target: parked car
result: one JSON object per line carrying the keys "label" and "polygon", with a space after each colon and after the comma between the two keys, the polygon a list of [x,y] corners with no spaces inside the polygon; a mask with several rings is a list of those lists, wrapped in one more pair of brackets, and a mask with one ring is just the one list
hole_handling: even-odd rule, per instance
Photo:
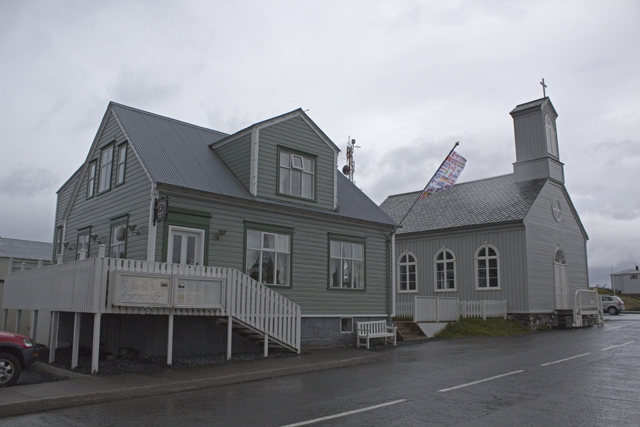
{"label": "parked car", "polygon": [[0,387],[11,386],[17,382],[23,369],[27,368],[37,360],[38,353],[33,341],[27,336],[9,332],[0,331]]}
{"label": "parked car", "polygon": [[612,315],[618,315],[620,312],[625,310],[624,301],[620,298],[616,296],[603,295],[601,296],[603,311],[607,312]]}

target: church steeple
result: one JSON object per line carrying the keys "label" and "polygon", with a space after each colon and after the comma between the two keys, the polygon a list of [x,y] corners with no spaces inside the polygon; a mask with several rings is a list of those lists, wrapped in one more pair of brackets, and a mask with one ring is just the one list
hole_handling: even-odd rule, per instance
{"label": "church steeple", "polygon": [[524,181],[541,178],[550,178],[564,184],[563,163],[560,162],[556,127],[557,114],[548,96],[540,99],[516,106],[510,113],[513,118],[516,149],[516,161],[513,165],[516,182]]}

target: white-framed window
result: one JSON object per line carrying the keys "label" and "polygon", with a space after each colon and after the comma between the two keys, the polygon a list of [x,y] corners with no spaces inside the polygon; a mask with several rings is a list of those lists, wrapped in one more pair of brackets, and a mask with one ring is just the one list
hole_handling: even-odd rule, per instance
{"label": "white-framed window", "polygon": [[456,260],[453,252],[447,249],[443,249],[438,252],[434,258],[435,289],[435,291],[454,291],[457,289],[456,274]]}
{"label": "white-framed window", "polygon": [[557,248],[555,252],[554,257],[554,263],[562,265],[566,265],[566,257],[564,252],[561,248]]}
{"label": "white-framed window", "polygon": [[353,318],[342,318],[340,319],[341,323],[341,333],[352,333],[353,331]]}
{"label": "white-framed window", "polygon": [[88,182],[87,187],[87,198],[89,198],[93,197],[95,190],[95,185],[96,173],[97,165],[96,161],[94,161],[89,164]]}
{"label": "white-framed window", "polygon": [[545,123],[546,137],[548,153],[554,155],[552,156],[558,157],[558,148],[556,131],[554,126],[553,121],[548,113],[545,118]]}
{"label": "white-framed window", "polygon": [[315,158],[281,150],[279,152],[279,183],[278,192],[282,194],[309,199],[315,199],[315,180],[314,176],[315,166]]}
{"label": "white-framed window", "polygon": [[416,257],[411,253],[402,253],[399,259],[398,266],[398,288],[399,292],[417,292],[417,264]]}
{"label": "white-framed window", "polygon": [[175,264],[198,265],[203,265],[204,253],[205,230],[178,226],[169,226],[168,234],[169,233],[167,249],[167,261]]}
{"label": "white-framed window", "polygon": [[636,274],[632,274],[630,278],[632,280],[636,280],[638,279],[638,275]]}
{"label": "white-framed window", "polygon": [[273,285],[286,286],[290,285],[291,235],[247,229],[246,274],[253,279],[265,285]]}
{"label": "white-framed window", "polygon": [[56,228],[55,243],[55,256],[53,262],[57,264],[57,256],[61,254],[63,254],[63,242],[62,238],[63,234],[63,228],[64,227],[60,226]]}
{"label": "white-framed window", "polygon": [[111,228],[110,245],[110,249],[109,253],[111,258],[125,258],[126,256],[127,223],[126,219],[125,221],[112,224]]}
{"label": "white-framed window", "polygon": [[116,186],[124,183],[125,172],[126,158],[127,148],[127,144],[123,144],[118,147],[118,160],[116,174]]}
{"label": "white-framed window", "polygon": [[499,253],[496,248],[487,244],[482,245],[476,253],[475,258],[476,282],[476,290],[501,289],[500,278],[500,258]]}
{"label": "white-framed window", "polygon": [[365,269],[364,265],[365,247],[364,243],[359,243],[344,241],[330,240],[330,288],[335,289],[365,289]]}
{"label": "white-framed window", "polygon": [[111,175],[113,159],[113,144],[101,151],[100,164],[100,170],[98,188],[98,193],[105,191],[110,189],[111,185]]}
{"label": "white-framed window", "polygon": [[91,232],[90,227],[89,229],[85,229],[78,232],[77,244],[76,259],[80,259],[81,250],[85,250],[85,258],[89,258],[90,242],[90,238]]}

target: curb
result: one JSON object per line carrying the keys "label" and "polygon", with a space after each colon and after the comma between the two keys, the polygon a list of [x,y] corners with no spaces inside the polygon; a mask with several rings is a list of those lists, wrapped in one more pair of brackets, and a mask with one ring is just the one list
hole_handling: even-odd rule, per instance
{"label": "curb", "polygon": [[[0,404],[0,417],[19,415],[64,408],[129,399],[139,397],[148,397],[222,386],[266,379],[339,368],[374,362],[379,360],[385,356],[379,353],[358,357],[282,368],[270,369],[242,374],[237,374],[186,381],[176,381],[140,387],[133,387],[87,393],[73,396],[61,396],[38,398],[4,404]],[[87,378],[88,376],[81,374],[71,373],[80,376],[79,378]],[[63,374],[70,372],[62,370]]]}
{"label": "curb", "polygon": [[35,370],[49,373],[60,377],[72,379],[88,378],[92,377],[91,376],[67,370],[50,365],[40,362],[36,362],[29,368]]}

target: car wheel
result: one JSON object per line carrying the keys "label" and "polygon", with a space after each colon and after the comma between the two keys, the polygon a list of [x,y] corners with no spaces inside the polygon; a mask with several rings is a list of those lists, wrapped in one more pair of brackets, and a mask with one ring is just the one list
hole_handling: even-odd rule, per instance
{"label": "car wheel", "polygon": [[616,315],[618,314],[618,310],[614,307],[612,306],[607,309],[609,310],[607,310],[610,315]]}
{"label": "car wheel", "polygon": [[22,368],[21,364],[17,358],[13,355],[9,353],[0,353],[0,387],[10,386],[16,383],[21,373]]}

